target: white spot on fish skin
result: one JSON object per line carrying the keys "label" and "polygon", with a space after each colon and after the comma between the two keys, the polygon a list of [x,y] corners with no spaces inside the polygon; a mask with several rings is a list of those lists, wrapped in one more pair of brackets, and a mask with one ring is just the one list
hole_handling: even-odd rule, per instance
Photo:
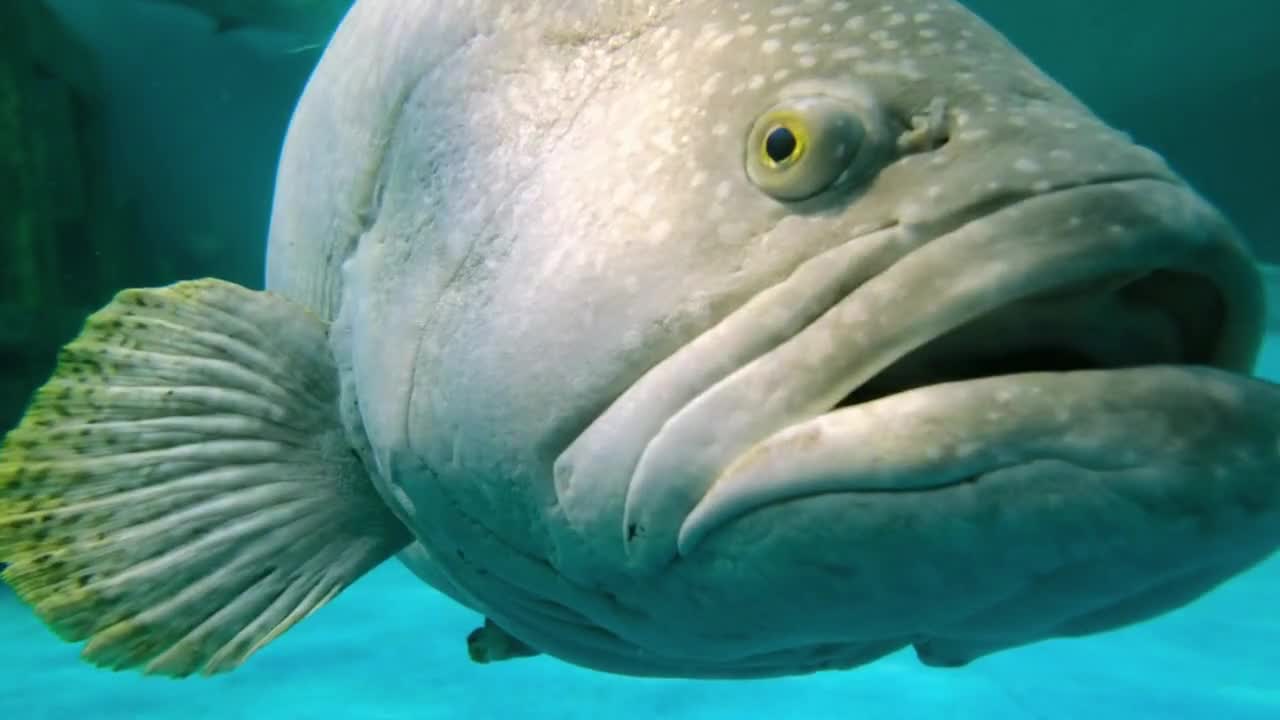
{"label": "white spot on fish skin", "polygon": [[714,73],[704,82],[700,89],[701,93],[708,96],[714,94],[718,91],[720,81],[723,77],[724,73]]}
{"label": "white spot on fish skin", "polygon": [[635,198],[631,206],[632,210],[642,217],[649,217],[653,212],[655,205],[656,207],[657,195],[650,193]]}
{"label": "white spot on fish skin", "polygon": [[824,34],[831,34],[834,30],[834,26],[829,23],[824,23],[820,28],[820,32]]}
{"label": "white spot on fish skin", "polygon": [[766,80],[764,76],[759,74],[756,74],[751,76],[748,82],[747,87],[752,90],[756,90],[760,88],[765,84]]}
{"label": "white spot on fish skin", "polygon": [[918,31],[918,36],[923,39],[935,39],[938,35],[938,31],[934,29],[930,28],[925,28]]}
{"label": "white spot on fish skin", "polygon": [[729,198],[732,191],[732,187],[730,181],[724,180],[718,184],[715,190],[715,196],[717,200],[723,201]]}
{"label": "white spot on fish skin", "polygon": [[772,54],[777,52],[781,46],[781,42],[774,38],[770,38],[763,43],[761,47],[762,51],[767,54]]}
{"label": "white spot on fish skin", "polygon": [[848,10],[851,4],[845,0],[838,0],[831,4],[831,11],[838,13],[842,13]]}
{"label": "white spot on fish skin", "polygon": [[714,125],[711,130],[712,135],[717,137],[724,136],[728,131],[728,125],[722,122]]}
{"label": "white spot on fish skin", "polygon": [[918,24],[928,23],[933,19],[933,15],[928,12],[918,12],[913,17],[913,21]]}
{"label": "white spot on fish skin", "polygon": [[807,42],[800,42],[793,45],[791,49],[793,53],[800,55],[811,53],[814,48],[813,43]]}
{"label": "white spot on fish skin", "polygon": [[618,205],[630,205],[635,191],[635,184],[629,181],[624,181],[615,186],[612,194],[613,202]]}
{"label": "white spot on fish skin", "polygon": [[900,205],[898,209],[899,221],[910,224],[919,221],[924,215],[923,208],[917,203],[911,202],[907,202]]}
{"label": "white spot on fish skin", "polygon": [[786,79],[790,74],[790,70],[784,68],[778,70],[773,73],[772,78],[775,82],[779,82]]}
{"label": "white spot on fish skin", "polygon": [[782,5],[774,8],[770,11],[770,14],[777,17],[781,17],[793,14],[798,10],[794,6],[786,5]]}
{"label": "white spot on fish skin", "polygon": [[1022,157],[1015,162],[1013,167],[1018,172],[1027,174],[1040,172],[1042,169],[1040,164],[1032,158]]}
{"label": "white spot on fish skin", "polygon": [[1038,180],[1031,185],[1031,190],[1036,193],[1045,193],[1053,189],[1053,184],[1047,180]]}
{"label": "white spot on fish skin", "polygon": [[797,63],[804,68],[813,68],[817,63],[817,59],[811,55],[806,55],[798,58]]}
{"label": "white spot on fish skin", "polygon": [[742,242],[743,238],[748,237],[749,233],[749,226],[746,222],[723,222],[717,226],[716,231],[718,237],[721,242],[727,244],[731,243],[736,245]]}
{"label": "white spot on fish skin", "polygon": [[811,18],[804,16],[795,16],[788,22],[788,26],[793,29],[805,27],[812,22]]}
{"label": "white spot on fish skin", "polygon": [[860,16],[853,16],[846,21],[844,26],[846,30],[855,31],[862,29],[865,24],[865,17],[858,15]]}
{"label": "white spot on fish skin", "polygon": [[690,182],[690,187],[695,190],[705,184],[709,176],[706,171],[698,170],[692,176]]}
{"label": "white spot on fish skin", "polygon": [[929,187],[926,192],[927,196],[931,199],[936,199],[941,196],[943,192],[943,187],[936,185]]}
{"label": "white spot on fish skin", "polygon": [[737,34],[742,37],[752,37],[759,31],[756,25],[745,25],[738,28]]}
{"label": "white spot on fish skin", "polygon": [[894,13],[889,18],[887,22],[887,26],[892,27],[898,26],[907,23],[907,16],[902,13]]}
{"label": "white spot on fish skin", "polygon": [[836,50],[832,55],[833,59],[839,61],[857,59],[865,56],[866,52],[863,48],[856,46],[848,46]]}
{"label": "white spot on fish skin", "polygon": [[670,237],[672,230],[672,225],[670,221],[663,219],[653,224],[650,228],[648,235],[649,243],[655,245],[660,244],[665,241]]}

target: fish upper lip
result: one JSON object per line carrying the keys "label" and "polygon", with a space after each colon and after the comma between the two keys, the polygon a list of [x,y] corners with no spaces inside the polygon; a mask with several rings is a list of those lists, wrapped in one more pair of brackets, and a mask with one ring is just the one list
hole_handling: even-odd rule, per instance
{"label": "fish upper lip", "polygon": [[[914,349],[993,309],[1027,296],[1118,273],[1139,273],[1191,263],[1190,272],[1215,272],[1195,265],[1200,250],[1213,255],[1230,229],[1216,212],[1177,181],[1144,174],[1071,185],[1029,197],[1007,199],[981,215],[899,257],[852,292],[834,299],[822,316],[703,389],[662,423],[643,449],[627,487],[622,530],[630,565],[641,570],[657,570],[679,553],[682,526],[723,471],[759,441],[780,430],[829,411],[839,399]],[[1020,226],[1020,216],[1044,223],[1066,196],[1092,192],[1099,205],[1096,217],[1077,218],[1051,231]],[[955,254],[987,251],[1002,261],[966,268]],[[1130,192],[1148,191],[1145,201],[1114,201]],[[986,232],[983,224],[997,220],[1009,226],[996,233]],[[1252,355],[1247,347],[1236,354]],[[1250,305],[1247,297],[1235,303]]]}

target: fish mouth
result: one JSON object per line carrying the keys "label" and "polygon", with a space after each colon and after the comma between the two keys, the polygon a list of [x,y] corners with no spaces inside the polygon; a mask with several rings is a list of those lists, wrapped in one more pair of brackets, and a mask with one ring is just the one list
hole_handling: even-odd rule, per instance
{"label": "fish mouth", "polygon": [[1210,278],[1183,270],[1155,269],[1133,273],[1119,273],[1014,300],[928,341],[891,364],[843,397],[831,410],[839,410],[922,387],[1033,372],[1061,372],[1128,368],[1146,365],[1177,364],[1212,365],[1218,359],[1222,331],[1229,320],[1225,296]]}
{"label": "fish mouth", "polygon": [[[654,570],[695,550],[709,535],[749,513],[788,501],[829,493],[933,492],[968,482],[1013,463],[1083,452],[1080,463],[1105,466],[1123,438],[1082,449],[1063,440],[1072,426],[1088,421],[1090,387],[1112,387],[1104,381],[1082,386],[1079,379],[1172,366],[1211,366],[1239,373],[1250,369],[1261,339],[1262,293],[1257,271],[1227,222],[1191,190],[1167,179],[1141,178],[1079,186],[1020,200],[930,240],[907,253],[839,299],[806,327],[712,385],[666,420],[644,449],[627,488],[623,530],[632,567]],[[1055,377],[1074,382],[1055,391]]]}

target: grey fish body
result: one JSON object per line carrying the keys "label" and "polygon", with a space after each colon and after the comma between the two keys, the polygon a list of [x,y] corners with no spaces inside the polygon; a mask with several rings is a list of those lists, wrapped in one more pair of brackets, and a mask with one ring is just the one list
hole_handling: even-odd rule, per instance
{"label": "grey fish body", "polygon": [[[1152,514],[1134,535],[1115,525],[1126,511],[1083,492],[1077,503],[1017,487],[1105,485],[1106,470],[1052,448],[961,463],[973,414],[1004,413],[1011,425],[1045,394],[1064,418],[1039,430],[1051,438],[1091,416],[1113,435],[1080,439],[1090,458],[1119,454],[1140,418],[1111,417],[1066,389],[1116,384],[1160,407],[1162,382],[1192,393],[1199,375],[1077,375],[1063,388],[1008,385],[1002,402],[967,399],[932,410],[925,390],[915,412],[881,403],[848,440],[858,473],[841,456],[791,478],[783,437],[757,452],[783,454],[748,493],[715,478],[774,431],[824,413],[865,382],[869,398],[933,380],[968,377],[1004,356],[1014,370],[1054,369],[1077,350],[1085,367],[1192,361],[1247,369],[1258,339],[1258,281],[1228,226],[1153,154],[1111,129],[954,2],[716,3],[607,4],[615,13],[553,2],[478,18],[455,6],[456,23],[411,25],[364,4],[339,35],[303,102],[285,159],[272,258],[272,285],[338,311],[337,327],[349,327],[364,428],[407,500],[403,510],[444,573],[469,590],[477,607],[537,648],[620,672],[716,676],[761,675],[854,665],[913,643],[929,663],[956,664],[999,647],[1131,621],[1187,599],[1238,568],[1113,584],[1115,565],[1100,556],[1133,548],[1125,562],[1150,562],[1175,575],[1185,566],[1155,559],[1146,543],[1188,547]],[[862,145],[823,190],[801,200],[774,197],[751,179],[747,137],[762,114],[805,104],[857,117]],[[1121,294],[1103,292],[1140,280],[1228,310],[1208,339],[1184,349]],[[345,93],[371,37],[391,37],[366,100],[323,112]],[[359,335],[423,336],[389,353]],[[1025,442],[997,422],[986,442],[997,449]],[[1012,305],[1010,298],[1058,291],[1062,299]],[[294,268],[344,258],[343,273]],[[987,481],[959,483],[956,466]],[[938,335],[937,351],[910,352]]]}
{"label": "grey fish body", "polygon": [[[41,562],[98,559],[97,519],[55,493],[51,518],[76,517],[49,545],[24,529],[0,550],[19,557],[6,576],[64,636],[89,639],[94,661],[176,674],[227,670],[393,551],[428,583],[488,618],[467,647],[482,662],[543,652],[592,668],[643,676],[759,677],[854,667],[910,645],[927,665],[956,666],[993,651],[1140,622],[1187,603],[1270,554],[1280,542],[1276,388],[1248,375],[1263,334],[1260,274],[1230,224],[1153,153],[1110,128],[959,4],[940,0],[744,2],[701,0],[509,3],[360,1],[343,21],[300,102],[281,160],[264,295],[207,283],[123,298],[100,314],[68,356],[166,377],[181,401],[216,410],[202,433],[257,432],[248,441],[168,450],[181,459],[242,461],[181,488],[243,483],[272,508],[216,527],[236,553],[221,566],[149,524],[149,546],[185,548],[152,563],[180,579],[204,571],[215,620],[193,629],[163,587],[43,571]],[[167,394],[150,404],[99,389],[68,413],[83,367],[61,370],[0,457],[0,519],[32,520],[20,492],[6,502],[4,477],[39,475],[41,454],[82,457],[79,441],[43,451],[38,433],[90,414],[175,412]],[[173,340],[149,325],[135,331],[165,352],[140,356],[129,319],[139,312],[186,339]],[[193,421],[146,415],[138,426],[167,443]],[[244,491],[189,511],[199,521],[251,502]],[[277,441],[289,481],[242,458],[271,457]],[[75,489],[83,459],[62,460],[54,479]],[[145,623],[88,621],[143,606]],[[254,392],[205,393],[210,379]],[[286,542],[305,528],[310,556]],[[117,476],[124,485],[162,471]]]}

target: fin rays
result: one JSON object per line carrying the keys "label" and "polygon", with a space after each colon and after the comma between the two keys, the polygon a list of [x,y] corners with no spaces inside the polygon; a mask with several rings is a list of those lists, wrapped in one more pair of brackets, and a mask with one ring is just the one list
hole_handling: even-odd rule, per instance
{"label": "fin rays", "polygon": [[11,563],[2,576],[63,639],[86,642],[85,658],[102,666],[181,676],[230,670],[409,542],[409,533],[383,504],[358,459],[347,448],[336,410],[337,380],[323,323],[283,300],[208,279],[155,290],[127,290],[86,322],[85,331],[62,352],[58,368],[0,450],[0,557]]}

